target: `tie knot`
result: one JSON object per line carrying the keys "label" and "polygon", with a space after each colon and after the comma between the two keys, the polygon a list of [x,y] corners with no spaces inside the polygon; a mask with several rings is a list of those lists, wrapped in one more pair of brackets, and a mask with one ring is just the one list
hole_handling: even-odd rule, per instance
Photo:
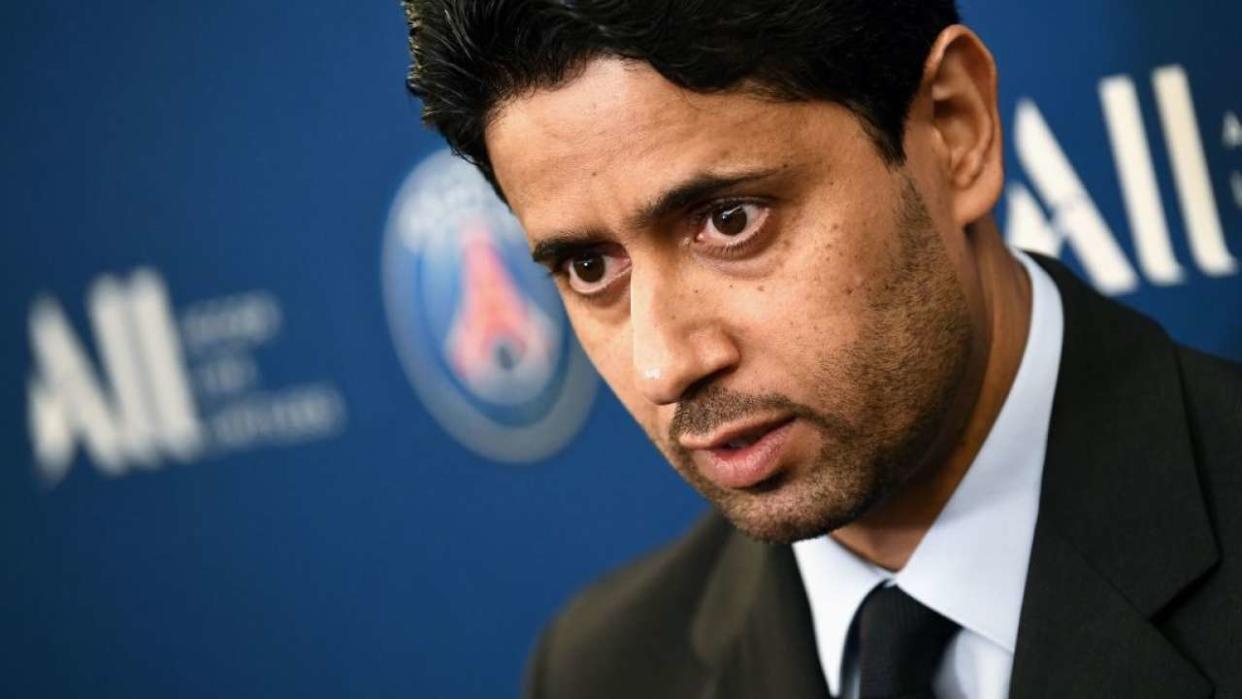
{"label": "tie knot", "polygon": [[948,642],[959,628],[957,624],[919,602],[896,586],[881,586],[872,591],[864,601],[859,611],[860,699],[887,699],[933,697],[932,680]]}

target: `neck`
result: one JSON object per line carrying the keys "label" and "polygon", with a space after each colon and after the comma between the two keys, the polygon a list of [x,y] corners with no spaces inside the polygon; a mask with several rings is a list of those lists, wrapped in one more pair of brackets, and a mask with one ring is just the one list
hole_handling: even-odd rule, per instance
{"label": "neck", "polygon": [[1025,271],[1004,245],[994,220],[990,216],[970,226],[969,241],[981,290],[988,336],[983,343],[985,359],[975,398],[945,446],[932,452],[937,455],[908,483],[853,522],[833,532],[834,539],[858,555],[888,570],[895,571],[903,568],[975,459],[1005,401],[1021,361],[1029,326],[1031,307],[1031,285]]}

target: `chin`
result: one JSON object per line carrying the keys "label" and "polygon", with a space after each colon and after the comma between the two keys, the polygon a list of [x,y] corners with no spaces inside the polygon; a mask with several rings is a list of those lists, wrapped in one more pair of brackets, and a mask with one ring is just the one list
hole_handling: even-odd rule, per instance
{"label": "chin", "polygon": [[711,498],[718,509],[739,531],[756,540],[774,544],[788,544],[825,535],[858,519],[879,498],[877,493],[855,493],[827,492],[801,483],[787,483],[763,492],[733,493]]}

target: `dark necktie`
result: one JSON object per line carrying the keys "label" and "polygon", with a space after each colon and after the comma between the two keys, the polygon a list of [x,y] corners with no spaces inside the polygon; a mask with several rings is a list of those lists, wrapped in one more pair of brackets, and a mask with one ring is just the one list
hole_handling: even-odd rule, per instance
{"label": "dark necktie", "polygon": [[949,641],[959,628],[957,624],[925,606],[895,586],[880,586],[871,592],[861,606],[858,617],[859,647],[860,699],[934,699],[932,680]]}

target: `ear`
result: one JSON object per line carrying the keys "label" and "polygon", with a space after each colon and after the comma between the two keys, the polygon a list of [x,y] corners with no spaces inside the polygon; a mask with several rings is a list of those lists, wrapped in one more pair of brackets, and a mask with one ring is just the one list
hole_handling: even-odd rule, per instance
{"label": "ear", "polygon": [[1003,145],[997,99],[997,71],[992,55],[979,37],[963,25],[953,25],[940,34],[928,55],[918,97],[921,116],[929,120],[932,131],[934,152],[949,192],[955,222],[963,228],[990,213],[997,202],[1003,188]]}

